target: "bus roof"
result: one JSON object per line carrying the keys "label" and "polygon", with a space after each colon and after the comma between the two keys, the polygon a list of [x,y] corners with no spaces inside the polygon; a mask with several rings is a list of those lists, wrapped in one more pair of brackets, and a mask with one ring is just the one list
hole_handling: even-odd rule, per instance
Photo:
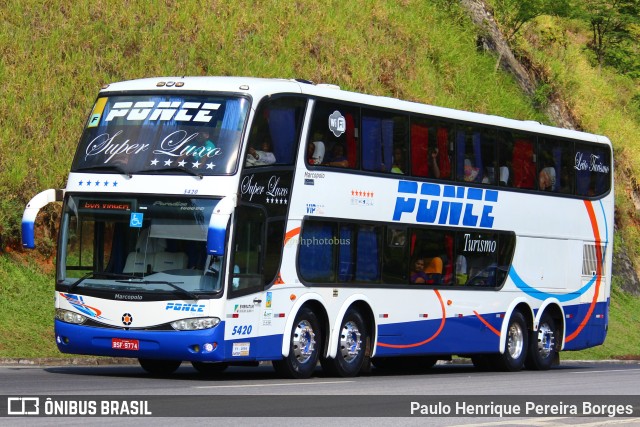
{"label": "bus roof", "polygon": [[603,136],[574,130],[544,125],[536,121],[511,119],[503,117],[447,108],[381,96],[370,95],[342,90],[339,86],[328,84],[315,84],[306,80],[223,76],[177,77],[155,77],[112,83],[102,88],[101,94],[135,91],[160,91],[165,93],[169,91],[210,92],[223,92],[249,95],[256,99],[279,93],[297,93],[315,97],[363,104],[377,107],[421,114],[471,123],[495,126],[568,138],[603,143],[611,146],[609,139]]}

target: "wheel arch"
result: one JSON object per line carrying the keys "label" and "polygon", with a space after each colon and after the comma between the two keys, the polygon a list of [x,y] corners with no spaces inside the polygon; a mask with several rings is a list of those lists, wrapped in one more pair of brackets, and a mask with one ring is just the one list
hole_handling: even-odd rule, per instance
{"label": "wheel arch", "polygon": [[559,350],[563,350],[564,346],[566,333],[566,326],[564,309],[560,303],[556,298],[551,298],[544,301],[540,308],[538,310],[536,314],[534,326],[534,331],[537,331],[539,327],[539,323],[544,313],[548,313],[553,319],[559,327],[562,335],[561,334],[560,346]]}
{"label": "wheel arch", "polygon": [[527,301],[523,298],[516,298],[510,305],[505,313],[500,332],[500,336],[499,353],[504,353],[506,347],[507,335],[507,331],[510,319],[514,312],[518,311],[524,316],[527,326],[528,332],[533,331],[534,321],[534,313]]}
{"label": "wheel arch", "polygon": [[364,295],[353,295],[346,300],[343,304],[335,317],[332,321],[330,333],[326,334],[325,347],[325,357],[334,358],[337,352],[341,323],[345,315],[350,308],[354,308],[362,315],[365,322],[369,329],[370,337],[370,347],[368,357],[373,353],[374,345],[377,338],[377,325],[373,313],[371,301]]}
{"label": "wheel arch", "polygon": [[313,293],[307,293],[300,297],[296,302],[291,309],[283,331],[282,348],[281,347],[283,357],[287,357],[289,355],[290,345],[290,339],[293,327],[294,321],[300,310],[304,307],[309,307],[318,318],[321,325],[321,333],[329,330],[329,324],[325,301],[319,294]]}

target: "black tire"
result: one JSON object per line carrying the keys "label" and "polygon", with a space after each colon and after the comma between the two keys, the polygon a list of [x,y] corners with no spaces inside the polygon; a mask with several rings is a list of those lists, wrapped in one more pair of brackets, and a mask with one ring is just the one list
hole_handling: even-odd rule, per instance
{"label": "black tire", "polygon": [[359,312],[353,309],[349,309],[346,313],[341,323],[337,353],[335,358],[322,358],[321,363],[324,371],[329,375],[343,377],[353,377],[359,375],[363,369],[369,362],[368,354],[369,352],[369,334],[367,326]]}
{"label": "black tire", "polygon": [[152,375],[159,376],[169,375],[176,371],[180,366],[183,361],[177,360],[168,360],[146,359],[138,359],[139,363],[144,370],[148,373]]}
{"label": "black tire", "polygon": [[228,363],[220,362],[198,362],[194,361],[190,364],[200,373],[207,376],[215,376],[220,374],[225,371],[229,367]]}
{"label": "black tire", "polygon": [[312,374],[316,367],[318,362],[320,349],[322,348],[322,333],[319,322],[316,315],[307,307],[303,307],[296,316],[293,326],[290,338],[290,346],[288,356],[272,362],[274,368],[279,375],[288,378],[300,379],[309,378]]}
{"label": "black tire", "polygon": [[554,319],[545,311],[540,320],[538,330],[531,333],[531,338],[529,344],[529,349],[525,365],[528,369],[537,370],[549,370],[555,361],[560,339],[560,332]]}
{"label": "black tire", "polygon": [[523,315],[518,311],[514,311],[509,321],[507,333],[505,349],[504,353],[488,356],[496,370],[510,372],[520,371],[524,367],[524,363],[528,352],[528,342],[529,334],[526,321]]}
{"label": "black tire", "polygon": [[391,357],[373,358],[372,363],[378,370],[391,373],[423,373],[429,370],[438,362],[439,358],[432,356],[404,356],[402,357]]}

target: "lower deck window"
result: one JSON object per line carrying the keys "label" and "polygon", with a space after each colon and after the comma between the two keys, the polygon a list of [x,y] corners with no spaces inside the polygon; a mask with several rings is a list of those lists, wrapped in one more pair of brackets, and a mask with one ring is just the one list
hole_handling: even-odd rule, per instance
{"label": "lower deck window", "polygon": [[301,278],[307,282],[320,283],[408,285],[500,287],[506,279],[515,246],[515,234],[511,232],[436,228],[432,227],[414,227],[319,220],[305,220],[301,234],[298,265]]}

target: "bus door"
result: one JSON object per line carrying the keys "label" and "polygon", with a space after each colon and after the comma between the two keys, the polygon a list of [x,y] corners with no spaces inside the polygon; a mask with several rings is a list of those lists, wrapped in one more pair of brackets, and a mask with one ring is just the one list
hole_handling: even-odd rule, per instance
{"label": "bus door", "polygon": [[[277,358],[281,349],[280,345],[271,345],[265,341],[274,335],[270,330],[272,325],[271,294],[264,288],[271,283],[274,275],[273,259],[269,255],[278,245],[278,236],[284,228],[284,221],[267,221],[264,208],[240,205],[236,211],[235,232],[230,270],[229,297],[226,312],[225,340],[229,343],[225,352],[228,359],[235,360],[263,358],[275,352]],[[277,250],[282,250],[280,244]],[[275,239],[269,239],[275,235]]]}

